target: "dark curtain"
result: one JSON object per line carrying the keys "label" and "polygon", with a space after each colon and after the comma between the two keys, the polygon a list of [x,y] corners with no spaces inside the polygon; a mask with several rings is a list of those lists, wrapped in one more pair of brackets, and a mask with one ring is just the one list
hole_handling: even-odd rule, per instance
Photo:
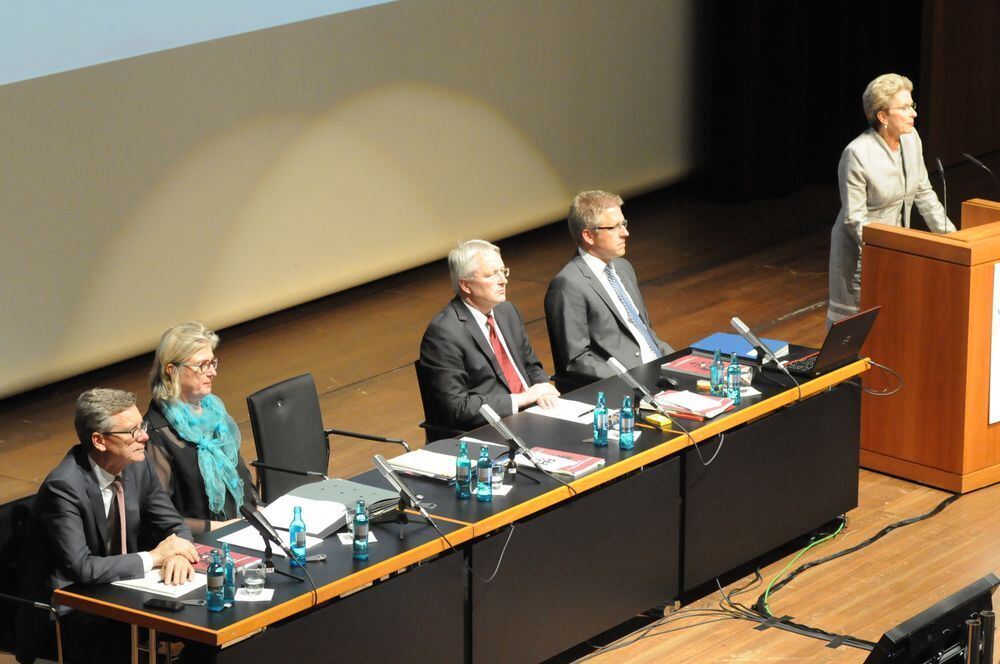
{"label": "dark curtain", "polygon": [[915,0],[891,2],[868,1],[820,2],[784,0],[709,0],[706,19],[710,78],[707,87],[710,190],[717,201],[732,202],[789,194],[806,182],[835,181],[838,158],[848,142],[866,128],[860,97],[869,80],[887,71],[903,74],[915,82],[915,98],[920,106],[921,2]]}

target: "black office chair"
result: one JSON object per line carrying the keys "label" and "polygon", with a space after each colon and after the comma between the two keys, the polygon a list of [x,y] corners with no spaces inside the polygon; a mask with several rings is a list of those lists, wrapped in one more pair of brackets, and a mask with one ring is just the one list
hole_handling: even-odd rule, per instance
{"label": "black office chair", "polygon": [[43,659],[35,661],[63,661],[61,630],[58,611],[50,604],[27,599],[16,594],[21,575],[22,563],[25,553],[23,544],[27,533],[31,507],[34,499],[33,495],[0,505],[0,651],[15,652],[17,640],[15,625],[18,606],[26,606],[49,613],[54,619],[55,634],[54,649],[50,653],[47,648],[40,654]]}
{"label": "black office chair", "polygon": [[341,435],[370,441],[399,444],[408,452],[410,447],[403,440],[341,430],[324,428],[313,375],[307,373],[281,382],[254,393],[246,398],[258,458],[250,464],[258,469],[258,484],[262,501],[269,503],[301,485],[326,479],[330,456],[329,435]]}
{"label": "black office chair", "polygon": [[425,419],[418,425],[425,430],[426,443],[446,438],[452,438],[461,437],[465,432],[432,422],[436,415],[436,409],[431,397],[430,379],[428,375],[429,369],[417,359],[414,364]]}

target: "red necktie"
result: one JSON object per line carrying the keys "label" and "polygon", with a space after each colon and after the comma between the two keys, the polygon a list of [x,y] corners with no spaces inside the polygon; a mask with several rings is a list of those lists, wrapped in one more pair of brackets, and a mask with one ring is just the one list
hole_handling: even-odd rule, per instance
{"label": "red necktie", "polygon": [[495,356],[500,366],[506,381],[512,393],[517,394],[525,391],[525,388],[516,371],[509,356],[500,340],[496,330],[496,324],[492,312],[487,319],[487,326],[489,330],[489,340]]}
{"label": "red necktie", "polygon": [[127,543],[125,513],[125,505],[122,480],[121,477],[116,477],[112,484],[114,491],[114,498],[117,505],[118,519],[118,527],[120,534],[120,544],[121,548],[119,553],[123,554],[127,554]]}

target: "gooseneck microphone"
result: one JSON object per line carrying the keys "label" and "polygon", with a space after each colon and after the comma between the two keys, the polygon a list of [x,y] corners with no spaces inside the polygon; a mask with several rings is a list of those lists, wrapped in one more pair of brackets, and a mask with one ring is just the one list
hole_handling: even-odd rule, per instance
{"label": "gooseneck microphone", "polygon": [[947,217],[948,210],[947,205],[947,184],[943,164],[939,156],[936,161],[942,182],[943,200],[943,205],[945,212],[945,216]]}
{"label": "gooseneck microphone", "polygon": [[239,509],[240,512],[251,526],[256,530],[266,542],[274,543],[288,555],[290,560],[294,559],[295,555],[284,543],[276,530],[263,513],[255,509],[242,505]]}
{"label": "gooseneck microphone", "polygon": [[405,498],[412,508],[416,509],[430,522],[431,518],[417,497],[392,468],[388,464],[382,455],[376,454],[373,459],[376,468],[379,472],[401,496]]}
{"label": "gooseneck microphone", "polygon": [[[606,362],[625,383],[634,391],[638,391],[643,395],[643,399],[648,402],[651,407],[661,414],[669,418],[671,416],[656,402],[654,397],[646,387],[637,381],[617,359],[613,357],[609,357]],[[640,404],[636,404],[637,409]]]}
{"label": "gooseneck microphone", "polygon": [[751,330],[742,320],[734,316],[730,322],[732,326],[740,335],[745,340],[757,351],[758,359],[763,363],[771,362],[781,367],[781,364],[773,353]]}
{"label": "gooseneck microphone", "polygon": [[984,163],[972,156],[966,153],[962,153],[963,157],[970,162],[986,172],[991,178],[999,193],[1000,193],[1000,184],[991,169],[988,168]]}
{"label": "gooseneck microphone", "polygon": [[[524,441],[504,424],[496,411],[490,406],[485,403],[481,405],[479,412],[486,420],[489,425],[500,434],[503,438],[514,446],[530,460],[534,463],[535,460],[530,449]],[[510,459],[513,464],[513,453]]]}
{"label": "gooseneck microphone", "polygon": [[[284,543],[276,530],[263,513],[254,508],[250,508],[245,505],[241,505],[238,510],[247,521],[261,536],[265,544],[264,557],[264,564],[268,574],[273,573],[301,582],[305,581],[300,577],[275,568],[272,558],[271,543],[276,544],[285,554],[290,562],[295,559],[295,554]],[[303,565],[302,569],[306,574],[312,587],[313,599],[313,606],[317,603],[318,597],[315,584]]]}
{"label": "gooseneck microphone", "polygon": [[758,338],[742,320],[734,316],[730,321],[733,328],[753,347],[757,350],[758,360],[763,355],[762,367],[769,362],[773,364],[792,380],[798,392],[798,399],[801,400],[802,396],[801,386],[796,378],[789,372],[787,368],[774,354],[762,340]]}
{"label": "gooseneck microphone", "polygon": [[543,464],[539,462],[531,450],[523,440],[501,421],[500,417],[492,407],[485,403],[480,406],[479,412],[486,419],[487,423],[507,441],[510,446],[509,459],[509,464],[516,464],[515,453],[515,447],[533,464],[536,469],[565,486],[576,496],[576,491],[570,484],[546,469]]}

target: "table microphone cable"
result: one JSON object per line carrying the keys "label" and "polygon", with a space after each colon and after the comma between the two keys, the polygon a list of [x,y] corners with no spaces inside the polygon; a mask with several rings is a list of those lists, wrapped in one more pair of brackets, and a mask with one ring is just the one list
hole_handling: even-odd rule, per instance
{"label": "table microphone cable", "polygon": [[873,366],[880,368],[884,374],[888,373],[895,377],[897,381],[897,385],[893,389],[879,390],[873,390],[866,388],[862,385],[861,390],[867,394],[874,396],[890,396],[900,391],[904,385],[904,381],[901,375],[894,370],[873,360],[869,359],[869,363]]}

